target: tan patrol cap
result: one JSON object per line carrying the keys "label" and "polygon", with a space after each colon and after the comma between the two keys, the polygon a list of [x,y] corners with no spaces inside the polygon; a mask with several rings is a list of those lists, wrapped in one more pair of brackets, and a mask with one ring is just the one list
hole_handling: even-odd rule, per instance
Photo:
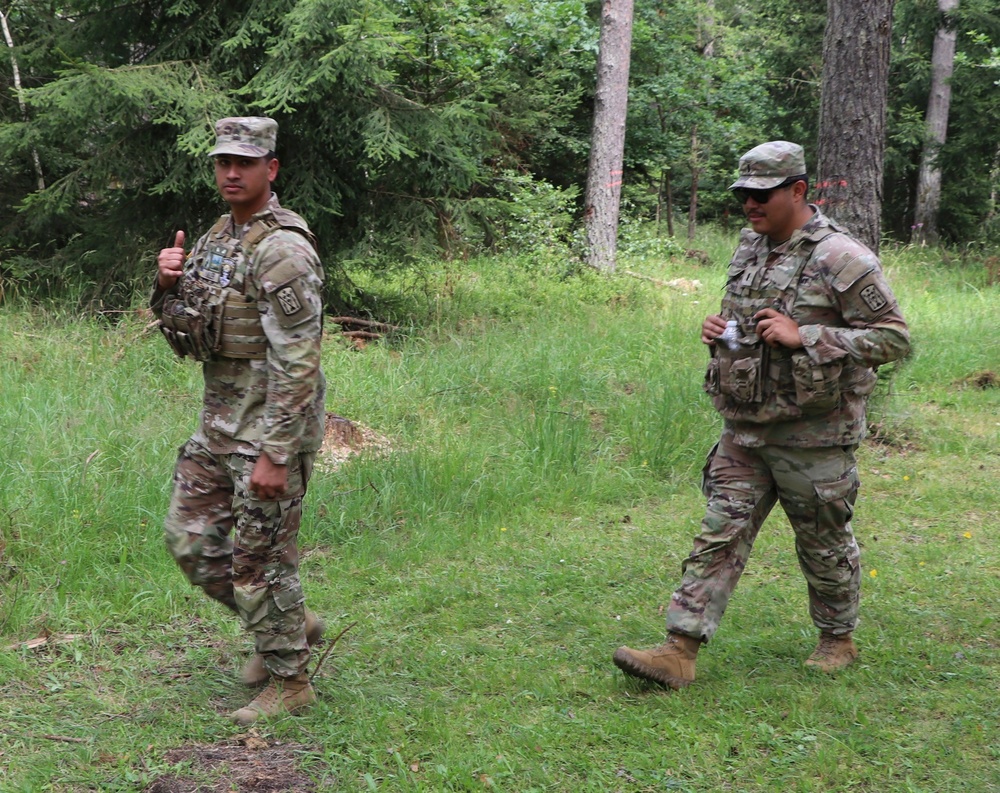
{"label": "tan patrol cap", "polygon": [[225,154],[249,157],[263,157],[276,150],[277,122],[267,117],[232,117],[219,120],[215,123],[216,145],[208,156],[215,156]]}

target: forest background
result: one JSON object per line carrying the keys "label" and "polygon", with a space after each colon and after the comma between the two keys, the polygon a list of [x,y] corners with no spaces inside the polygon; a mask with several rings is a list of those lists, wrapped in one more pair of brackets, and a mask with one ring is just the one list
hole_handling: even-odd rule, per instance
{"label": "forest background", "polygon": [[[0,4],[10,58],[0,59],[0,159],[5,187],[0,203],[0,288],[30,296],[62,295],[98,308],[121,308],[145,288],[152,254],[172,240],[174,229],[201,230],[220,211],[206,156],[214,118],[265,113],[280,121],[279,155],[285,165],[276,189],[316,229],[330,277],[330,304],[365,304],[349,273],[418,265],[429,257],[557,250],[576,261],[581,251],[580,218],[593,108],[600,5],[582,0],[412,0],[258,0],[252,3],[151,0],[147,2],[8,0]],[[740,153],[762,140],[784,138],[803,143],[812,168],[816,156],[826,0],[763,0],[756,2],[679,0],[635,5],[620,245],[658,245],[664,253],[678,252],[697,222],[738,226],[738,208],[725,192]],[[944,15],[937,0],[898,0],[893,18],[882,229],[900,243],[911,240],[917,176],[928,135],[926,123],[933,43],[938,29],[952,29],[957,39],[947,139],[936,156],[943,175],[939,225],[944,243],[987,253],[1000,242],[995,202],[1000,176],[1000,20],[996,0],[963,0]],[[656,234],[632,234],[652,222]]]}
{"label": "forest background", "polygon": [[[673,694],[625,678],[609,661],[616,645],[649,646],[663,635],[663,610],[704,508],[697,476],[720,422],[699,386],[705,351],[696,330],[717,299],[741,217],[726,192],[739,154],[762,139],[797,139],[815,163],[826,3],[817,0],[638,4],[635,17],[618,273],[582,267],[581,207],[593,113],[599,6],[587,2],[382,2],[378,0],[130,3],[0,0],[10,58],[0,62],[0,158],[4,182],[0,212],[0,791],[363,790],[865,791],[975,793],[1000,790],[997,627],[1000,446],[996,187],[1000,125],[998,2],[967,0],[943,18],[935,0],[898,0],[895,7],[882,230],[885,269],[914,333],[911,359],[881,368],[869,439],[858,452],[863,488],[856,522],[864,572],[862,659],[842,676],[812,676],[801,664],[815,643],[788,529],[780,513],[768,520],[722,629],[699,661],[699,684]],[[366,448],[344,460],[329,452],[311,484],[301,537],[308,601],[331,625],[315,672],[320,701],[308,712],[241,734],[224,716],[247,699],[235,676],[250,649],[238,625],[188,586],[161,544],[174,452],[198,415],[200,370],[174,358],[141,310],[157,250],[180,228],[197,234],[221,211],[207,156],[215,117],[264,112],[279,119],[280,195],[316,227],[330,275],[330,305],[362,309],[397,326],[376,344],[352,343],[330,323],[324,345],[330,408],[358,423]],[[925,144],[932,41],[944,26],[958,39],[947,142],[942,150],[941,248],[912,241],[916,178]]]}

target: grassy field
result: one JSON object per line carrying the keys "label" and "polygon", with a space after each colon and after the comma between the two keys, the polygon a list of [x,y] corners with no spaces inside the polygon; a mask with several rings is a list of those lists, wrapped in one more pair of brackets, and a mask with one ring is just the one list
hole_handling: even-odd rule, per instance
{"label": "grassy field", "polygon": [[245,733],[224,718],[250,698],[235,678],[250,646],[235,621],[190,588],[167,555],[160,538],[175,450],[192,431],[200,393],[200,371],[175,359],[138,313],[84,321],[49,310],[3,307],[0,326],[0,792],[15,791],[637,791],[1000,791],[1000,388],[1000,288],[972,266],[939,264],[930,250],[885,251],[886,269],[912,327],[915,353],[904,365],[885,368],[872,416],[877,436],[859,451],[863,487],[855,523],[864,569],[860,662],[838,677],[811,675],[801,664],[816,643],[789,528],[779,509],[769,518],[717,638],[700,654],[697,684],[672,694],[626,679],[610,662],[617,645],[648,646],[663,639],[663,613],[704,509],[696,475],[721,426],[699,386],[707,353],[697,339],[703,315],[716,311],[731,237],[702,239],[713,266],[636,254],[619,266],[654,279],[567,274],[564,263],[526,260],[451,263],[367,285],[393,303],[399,334],[359,350],[332,333],[324,346],[329,410],[374,430],[392,445],[319,472],[312,485],[301,535],[308,602],[328,620],[330,637],[353,624],[318,670],[316,708]]}

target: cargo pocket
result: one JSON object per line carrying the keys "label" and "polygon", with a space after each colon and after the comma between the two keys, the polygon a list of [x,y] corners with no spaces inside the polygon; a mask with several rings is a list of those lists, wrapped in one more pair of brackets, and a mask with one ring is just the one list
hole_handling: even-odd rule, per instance
{"label": "cargo pocket", "polygon": [[268,610],[266,599],[270,588],[265,584],[246,584],[244,585],[234,585],[234,594],[243,626],[247,630],[254,630],[266,621]]}
{"label": "cargo pocket", "polygon": [[814,483],[813,487],[816,495],[817,503],[817,515],[820,526],[826,525],[831,527],[847,525],[853,517],[855,503],[860,483],[856,466],[852,468],[835,480]]}
{"label": "cargo pocket", "polygon": [[798,352],[792,354],[792,375],[794,383],[796,404],[806,414],[831,410],[838,405],[840,398],[840,379],[844,364],[840,360],[822,364],[814,364],[806,352]]}
{"label": "cargo pocket", "polygon": [[304,602],[304,593],[299,576],[296,574],[281,580],[274,589],[273,594],[274,602],[281,611],[285,612],[300,605]]}
{"label": "cargo pocket", "polygon": [[850,503],[854,502],[860,483],[856,467],[853,467],[835,480],[814,483],[814,487],[819,503],[828,503],[839,498],[847,499]]}

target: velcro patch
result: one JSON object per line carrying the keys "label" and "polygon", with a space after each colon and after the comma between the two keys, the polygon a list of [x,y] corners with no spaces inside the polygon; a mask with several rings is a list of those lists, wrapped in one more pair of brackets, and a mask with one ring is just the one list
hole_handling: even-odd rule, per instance
{"label": "velcro patch", "polygon": [[839,292],[845,292],[862,278],[875,270],[876,262],[873,257],[865,256],[856,257],[850,252],[845,252],[835,262],[831,269],[834,288]]}

